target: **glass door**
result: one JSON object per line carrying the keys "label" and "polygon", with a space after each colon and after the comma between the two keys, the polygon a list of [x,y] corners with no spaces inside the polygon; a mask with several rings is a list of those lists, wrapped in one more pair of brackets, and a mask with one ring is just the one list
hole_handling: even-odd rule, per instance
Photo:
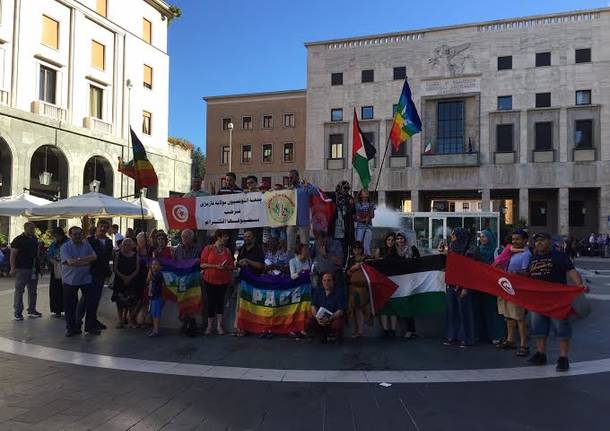
{"label": "glass door", "polygon": [[432,217],[429,219],[430,227],[429,231],[430,239],[430,246],[431,250],[436,250],[442,242],[446,243],[446,229],[446,218]]}

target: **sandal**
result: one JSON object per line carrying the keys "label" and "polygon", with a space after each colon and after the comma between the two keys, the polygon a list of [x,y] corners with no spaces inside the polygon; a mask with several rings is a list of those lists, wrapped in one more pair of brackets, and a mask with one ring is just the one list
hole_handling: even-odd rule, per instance
{"label": "sandal", "polygon": [[521,357],[525,357],[529,356],[530,352],[530,351],[528,346],[520,346],[517,351],[516,354],[516,356]]}
{"label": "sandal", "polygon": [[510,341],[506,340],[496,345],[496,348],[504,350],[508,350],[515,349],[517,348],[516,344],[514,341]]}

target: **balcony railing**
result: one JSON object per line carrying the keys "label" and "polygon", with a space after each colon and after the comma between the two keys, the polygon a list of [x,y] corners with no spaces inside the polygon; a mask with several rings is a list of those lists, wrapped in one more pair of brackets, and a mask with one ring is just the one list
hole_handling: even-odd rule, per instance
{"label": "balcony railing", "polygon": [[95,117],[85,117],[83,123],[85,128],[97,131],[106,134],[113,134],[113,124],[104,121]]}
{"label": "balcony railing", "polygon": [[64,109],[57,106],[40,100],[32,101],[32,105],[31,107],[32,113],[41,115],[62,121],[67,121],[67,110]]}
{"label": "balcony railing", "polygon": [[8,106],[9,104],[9,97],[10,93],[9,92],[4,90],[0,90],[0,105]]}

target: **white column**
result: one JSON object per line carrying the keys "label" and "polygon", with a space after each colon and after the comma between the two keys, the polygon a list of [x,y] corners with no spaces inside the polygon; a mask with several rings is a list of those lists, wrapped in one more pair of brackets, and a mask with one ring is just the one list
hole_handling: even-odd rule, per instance
{"label": "white column", "polygon": [[598,207],[599,205],[599,229],[600,233],[610,233],[610,229],[609,224],[608,217],[610,217],[610,186],[601,186],[599,196]]}
{"label": "white column", "polygon": [[527,188],[519,189],[519,219],[524,219],[529,225],[529,191]]}
{"label": "white column", "polygon": [[382,206],[386,206],[386,192],[381,190],[377,192],[377,206],[380,207]]}
{"label": "white column", "polygon": [[560,235],[568,235],[569,231],[569,188],[560,188],[558,195],[558,229]]}
{"label": "white column", "polygon": [[482,201],[481,206],[483,212],[488,212],[491,210],[490,207],[490,189],[482,189],[481,192],[481,197]]}
{"label": "white column", "polygon": [[564,107],[560,110],[559,133],[559,162],[567,162],[568,158],[567,137],[567,111]]}
{"label": "white column", "polygon": [[420,206],[419,190],[411,190],[411,204],[412,212],[416,212],[420,211]]}

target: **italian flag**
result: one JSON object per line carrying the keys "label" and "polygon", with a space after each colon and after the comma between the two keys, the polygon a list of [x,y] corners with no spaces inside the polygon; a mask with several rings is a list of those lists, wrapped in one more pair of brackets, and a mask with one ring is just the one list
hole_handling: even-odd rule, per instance
{"label": "italian flag", "polygon": [[443,311],[445,306],[445,255],[431,255],[407,260],[389,259],[368,262],[362,266],[363,272],[368,282],[372,308],[375,314],[395,315],[409,317],[439,313]]}
{"label": "italian flag", "polygon": [[355,108],[354,107],[353,130],[352,161],[353,168],[357,171],[364,188],[368,188],[371,179],[371,175],[368,162],[375,157],[376,151],[375,147],[365,138],[360,128]]}

